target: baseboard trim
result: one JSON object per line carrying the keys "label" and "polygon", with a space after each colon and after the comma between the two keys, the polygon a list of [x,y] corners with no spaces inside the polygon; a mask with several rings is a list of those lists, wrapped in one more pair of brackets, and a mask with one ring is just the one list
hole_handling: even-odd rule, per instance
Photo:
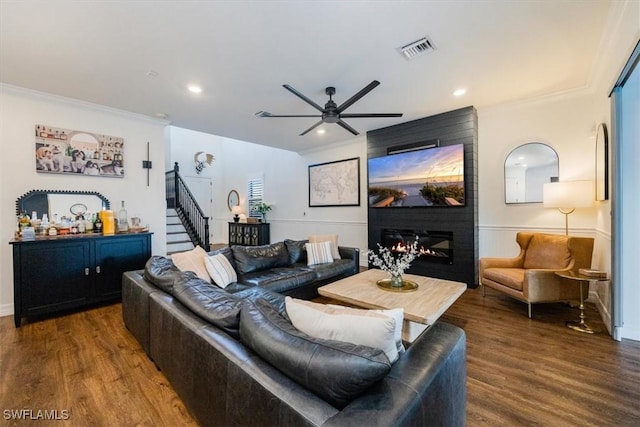
{"label": "baseboard trim", "polygon": [[0,317],[8,316],[14,314],[14,306],[11,302],[10,304],[4,304],[0,305]]}
{"label": "baseboard trim", "polygon": [[613,336],[611,325],[612,325],[611,316],[608,309],[600,298],[598,293],[590,290],[589,295],[589,299],[595,302],[596,307],[607,330],[609,335]]}

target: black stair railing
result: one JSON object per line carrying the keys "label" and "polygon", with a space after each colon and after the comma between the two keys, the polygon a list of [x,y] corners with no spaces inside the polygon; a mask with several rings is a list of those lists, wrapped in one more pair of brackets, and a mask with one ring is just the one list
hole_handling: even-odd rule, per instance
{"label": "black stair railing", "polygon": [[187,232],[192,242],[199,245],[208,252],[209,248],[209,217],[206,217],[184,181],[179,174],[179,167],[176,161],[173,170],[167,171],[165,175],[167,207],[175,209]]}

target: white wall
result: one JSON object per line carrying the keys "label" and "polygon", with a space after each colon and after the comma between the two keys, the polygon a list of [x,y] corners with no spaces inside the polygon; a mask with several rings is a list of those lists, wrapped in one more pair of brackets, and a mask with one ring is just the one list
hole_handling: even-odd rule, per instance
{"label": "white wall", "polygon": [[[113,209],[117,209],[121,200],[125,201],[130,216],[139,216],[154,234],[152,238],[152,250],[154,254],[163,254],[166,250],[166,227],[164,193],[164,122],[103,107],[5,85],[0,85],[0,140],[2,144],[2,155],[0,159],[0,233],[5,243],[1,246],[0,277],[0,315],[13,314],[13,280],[12,247],[7,243],[13,238],[16,217],[15,208],[16,199],[28,191],[34,189],[96,191],[108,198]],[[34,151],[35,147],[34,128],[35,124],[41,124],[124,137],[124,153],[125,177],[121,179],[89,176],[70,176],[36,173]],[[146,158],[146,142],[150,142],[150,159],[154,162],[150,174],[150,186],[147,186],[146,170],[142,169],[142,160]]]}
{"label": "white wall", "polygon": [[[504,204],[504,160],[511,150],[527,142],[540,142],[551,146],[559,155],[559,180],[592,180],[594,176],[595,141],[593,131],[593,95],[582,91],[573,93],[502,105],[478,110],[479,136],[478,162],[479,168],[479,196],[480,256],[516,256],[515,233],[520,230],[529,230],[564,233],[564,216],[556,209],[544,209],[542,203],[516,204]],[[570,234],[592,236],[595,225],[595,208],[577,209],[569,218]]]}

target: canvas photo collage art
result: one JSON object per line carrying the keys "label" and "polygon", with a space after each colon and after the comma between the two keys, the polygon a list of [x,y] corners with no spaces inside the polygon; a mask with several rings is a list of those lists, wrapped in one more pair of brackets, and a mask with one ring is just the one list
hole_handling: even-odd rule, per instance
{"label": "canvas photo collage art", "polygon": [[35,149],[36,171],[40,173],[73,174],[124,178],[124,142],[122,137],[111,136],[84,131],[73,130],[38,124],[35,128]]}

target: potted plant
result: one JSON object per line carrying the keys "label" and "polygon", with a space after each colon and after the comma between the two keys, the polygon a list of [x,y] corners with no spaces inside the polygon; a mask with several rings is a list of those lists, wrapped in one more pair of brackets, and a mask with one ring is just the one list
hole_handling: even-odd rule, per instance
{"label": "potted plant", "polygon": [[262,222],[266,223],[266,213],[272,210],[272,205],[267,204],[263,202],[262,202],[255,206],[254,210],[260,213],[262,217]]}

